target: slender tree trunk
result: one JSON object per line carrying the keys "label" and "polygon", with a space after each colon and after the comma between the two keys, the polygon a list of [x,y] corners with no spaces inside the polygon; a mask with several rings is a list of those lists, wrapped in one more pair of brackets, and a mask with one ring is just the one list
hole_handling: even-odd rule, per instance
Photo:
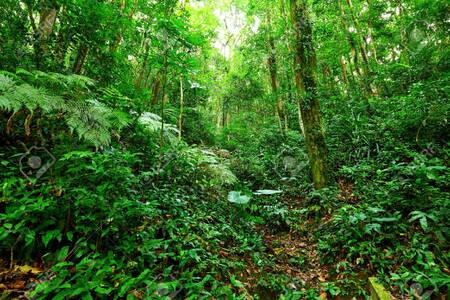
{"label": "slender tree trunk", "polygon": [[294,68],[295,72],[296,84],[299,91],[301,117],[303,122],[305,139],[307,145],[308,155],[312,172],[312,177],[315,188],[318,189],[325,187],[327,183],[326,175],[327,151],[317,90],[317,65],[315,49],[313,45],[312,26],[308,11],[307,0],[290,0],[291,8],[291,16],[294,26],[296,43]]}
{"label": "slender tree trunk", "polygon": [[356,42],[353,37],[351,33],[349,31],[349,25],[347,21],[347,17],[341,2],[338,2],[339,7],[341,14],[341,21],[344,28],[344,32],[347,39],[349,43],[350,47],[353,64],[356,72],[362,81],[362,75],[360,70],[359,59],[359,54],[357,48]]}
{"label": "slender tree trunk", "polygon": [[359,46],[361,51],[361,55],[364,63],[365,71],[366,74],[369,74],[370,70],[369,57],[368,59],[367,48],[367,43],[363,35],[362,34],[360,25],[358,20],[355,15],[354,10],[354,8],[351,0],[346,0],[348,6],[350,10],[350,16],[353,22],[353,25],[356,31],[356,35],[358,38]]}
{"label": "slender tree trunk", "polygon": [[[368,59],[365,48],[363,46],[362,41],[355,41],[354,37],[349,30],[350,26],[347,21],[347,16],[340,0],[338,3],[342,18],[341,18],[345,33],[350,45],[351,49],[351,53],[353,60],[353,66],[359,79],[360,83],[362,86],[362,97],[365,102],[367,111],[369,114],[371,110],[368,95],[372,93],[372,91],[369,82],[369,73],[370,69]],[[359,58],[358,49],[359,48],[361,53],[361,57],[363,61],[363,72],[361,72],[361,68],[359,62]],[[355,17],[351,16],[354,21],[355,23]],[[349,5],[352,3],[347,0],[347,3],[351,3]]]}
{"label": "slender tree trunk", "polygon": [[148,44],[146,44],[146,47],[144,55],[144,60],[136,82],[136,87],[139,91],[140,90],[142,82],[143,77],[145,73],[148,61],[148,57],[149,51],[150,48]]}
{"label": "slender tree trunk", "polygon": [[60,18],[59,16],[60,24],[59,29],[57,35],[55,49],[55,66],[57,71],[59,72],[63,72],[64,68],[64,61],[67,51],[69,44],[68,34],[67,29],[63,24],[63,20],[65,19],[66,15],[66,9],[67,8],[63,7],[62,12]]}
{"label": "slender tree trunk", "polygon": [[400,57],[400,59],[404,62],[409,65],[411,60],[410,53],[408,50],[409,39],[408,34],[402,23],[402,18],[405,13],[405,8],[402,2],[404,2],[401,0],[396,0],[395,2],[397,5],[399,12],[399,14],[395,16],[395,18],[397,22],[397,27],[400,28],[400,35],[401,43],[399,43],[399,46],[401,50]]}
{"label": "slender tree trunk", "polygon": [[284,121],[283,119],[284,125],[284,129],[286,132],[289,128],[288,115],[286,107],[286,103],[288,102],[287,92],[288,86],[287,88],[287,83],[290,79],[289,76],[285,70],[285,68],[284,64],[281,64],[280,70],[281,84],[281,89],[280,96],[282,100],[283,105],[282,110],[282,114],[284,117]]}
{"label": "slender tree trunk", "polygon": [[[371,15],[368,19],[368,38],[370,35],[371,40],[367,42],[369,44],[368,45],[373,53],[373,56],[376,63],[378,64],[378,56],[376,47],[374,34],[373,27],[373,22],[374,24],[373,18]],[[366,2],[368,6],[368,10],[371,11],[371,7],[372,5],[371,0],[366,0]]]}
{"label": "slender tree trunk", "polygon": [[344,33],[348,41],[350,48],[351,54],[351,58],[350,62],[353,62],[354,68],[357,74],[360,78],[361,80],[361,75],[358,56],[359,56],[358,49],[357,51],[356,43],[352,35],[349,31],[349,25],[347,21],[347,17],[341,2],[338,2],[339,9],[341,13],[341,22],[344,29]]}
{"label": "slender tree trunk", "polygon": [[40,11],[39,22],[38,26],[36,26],[35,21],[33,17],[33,13],[30,6],[29,11],[29,16],[36,38],[34,45],[36,64],[37,68],[41,68],[43,61],[48,53],[48,43],[53,30],[54,25],[56,20],[57,13],[57,9],[53,7],[45,7]]}
{"label": "slender tree trunk", "polygon": [[[346,0],[347,6],[348,4],[351,19],[356,32],[355,34],[357,38],[358,42],[363,63],[364,74],[362,77],[364,88],[367,92],[367,93],[372,95],[377,94],[377,88],[371,80],[371,72],[370,59],[368,55],[368,50],[367,50],[370,46],[367,41],[367,36],[363,35],[361,27],[357,17],[355,14],[354,7],[351,0]],[[370,103],[369,103],[367,95],[365,95],[366,105],[367,103],[367,110],[369,114],[371,111]],[[376,55],[376,51],[373,47],[374,55]],[[343,10],[341,7],[341,13]],[[370,32],[370,26],[369,28],[369,34]]]}
{"label": "slender tree trunk", "polygon": [[[269,32],[268,43],[269,47],[268,48],[269,53],[267,62],[269,71],[270,78],[270,82],[275,100],[276,105],[275,108],[276,114],[278,118],[279,122],[280,129],[283,133],[284,129],[283,122],[284,122],[283,107],[283,102],[281,97],[279,94],[277,74],[277,66],[276,55],[275,42],[273,38]],[[268,20],[269,25],[271,24],[269,15]]]}
{"label": "slender tree trunk", "polygon": [[329,90],[333,90],[334,88],[334,81],[332,71],[328,65],[327,64],[323,64],[322,71],[326,85]]}
{"label": "slender tree trunk", "polygon": [[161,87],[161,83],[163,83],[163,93],[162,97],[166,96],[165,95],[165,86],[167,77],[168,65],[168,51],[167,48],[164,52],[163,57],[163,65],[161,69],[157,73],[153,88],[152,95],[152,100],[151,104],[155,106],[158,102],[159,95],[159,91]]}
{"label": "slender tree trunk", "polygon": [[80,74],[83,66],[86,60],[87,54],[88,54],[88,50],[87,46],[83,45],[81,45],[78,50],[77,56],[73,69],[73,73],[76,74]]}
{"label": "slender tree trunk", "polygon": [[151,103],[152,105],[156,105],[158,102],[158,98],[159,92],[161,85],[161,75],[162,69],[158,71],[158,72],[156,75],[155,82],[154,80],[152,91],[152,98]]}
{"label": "slender tree trunk", "polygon": [[56,8],[44,8],[40,13],[40,18],[38,30],[40,47],[42,51],[43,51],[45,55],[48,51],[48,46],[47,44],[51,34],[52,34],[54,25],[56,20],[57,11]]}
{"label": "slender tree trunk", "polygon": [[183,76],[181,76],[180,79],[180,105],[179,124],[179,140],[181,140],[182,136],[183,115],[184,105],[184,99],[183,80]]}
{"label": "slender tree trunk", "polygon": [[342,55],[340,59],[342,74],[343,81],[345,85],[346,88],[348,86],[347,69],[345,60],[343,56]]}
{"label": "slender tree trunk", "polygon": [[163,97],[161,103],[161,111],[160,113],[161,119],[160,144],[161,149],[163,148],[164,144],[164,126],[165,110],[164,112],[165,106],[165,98],[167,86],[167,73],[168,69],[167,58],[167,50],[164,57],[164,73],[163,82],[162,93]]}
{"label": "slender tree trunk", "polygon": [[164,141],[164,129],[165,131],[164,122],[165,116],[164,112],[165,106],[165,101],[164,97],[166,93],[167,77],[167,71],[168,67],[167,60],[167,50],[165,51],[163,67],[164,67],[164,73],[162,91],[163,98],[161,102],[161,106],[160,115],[161,119],[160,138],[160,142],[159,149],[160,151],[159,156],[158,169],[158,173],[157,177],[159,180],[159,175],[161,171],[162,165],[162,161],[164,154],[163,155]]}
{"label": "slender tree trunk", "polygon": [[[115,38],[111,43],[110,46],[110,52],[116,52],[120,43],[121,42],[123,37],[122,35],[122,31],[120,28],[118,33]],[[133,4],[133,8],[130,12],[128,16],[127,16],[130,21],[132,20],[136,12],[138,3],[138,0],[134,0]],[[120,9],[121,16],[124,16],[124,11],[126,7],[126,1],[120,1],[119,7]]]}
{"label": "slender tree trunk", "polygon": [[222,118],[221,123],[223,128],[227,127],[228,108],[228,99],[226,98],[224,98],[222,104]]}

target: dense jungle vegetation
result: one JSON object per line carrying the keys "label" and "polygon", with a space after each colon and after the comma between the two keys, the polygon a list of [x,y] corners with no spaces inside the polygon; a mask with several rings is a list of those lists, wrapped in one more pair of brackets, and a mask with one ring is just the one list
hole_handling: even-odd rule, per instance
{"label": "dense jungle vegetation", "polygon": [[450,54],[449,49],[450,3],[442,0],[1,0],[0,11],[0,299],[368,299],[377,299],[374,288],[396,299],[447,299],[450,289],[449,107]]}

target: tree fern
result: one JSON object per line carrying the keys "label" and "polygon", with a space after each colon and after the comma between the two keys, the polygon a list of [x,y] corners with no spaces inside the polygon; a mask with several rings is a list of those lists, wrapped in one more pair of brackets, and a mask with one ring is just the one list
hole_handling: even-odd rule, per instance
{"label": "tree fern", "polygon": [[161,130],[162,125],[163,127],[163,132],[165,137],[170,140],[175,140],[179,131],[175,125],[162,122],[162,118],[158,115],[150,112],[144,112],[139,118],[139,123],[153,133],[159,133]]}
{"label": "tree fern", "polygon": [[0,74],[0,109],[17,112],[22,107],[22,103],[20,101],[16,100],[16,97],[14,97],[14,93],[15,83],[13,79],[3,74]]}
{"label": "tree fern", "polygon": [[230,185],[237,182],[237,178],[235,174],[231,171],[227,164],[222,160],[218,158],[216,154],[208,150],[197,148],[186,148],[183,152],[187,156],[192,158],[211,178],[213,184],[218,185]]}
{"label": "tree fern", "polygon": [[37,70],[30,72],[26,70],[22,69],[18,69],[16,74],[24,80],[33,84],[41,85],[45,85],[49,87],[65,89],[65,90],[75,88],[76,89],[86,90],[91,87],[95,86],[95,81],[85,76],[74,74],[66,75],[58,73],[47,73]]}
{"label": "tree fern", "polygon": [[[130,123],[130,118],[128,114],[115,111],[102,103],[94,99],[86,99],[78,94],[73,94],[75,89],[86,90],[89,86],[93,84],[92,80],[83,76],[75,75],[65,75],[53,73],[48,74],[38,71],[32,73],[24,70],[19,70],[18,75],[22,81],[20,83],[16,76],[10,76],[5,72],[0,73],[0,109],[15,113],[22,109],[27,109],[32,115],[37,108],[41,109],[44,115],[50,115],[56,113],[62,113],[64,120],[71,131],[76,133],[81,138],[97,146],[109,144],[111,139],[111,132],[122,128]],[[32,84],[25,81],[30,80]]]}

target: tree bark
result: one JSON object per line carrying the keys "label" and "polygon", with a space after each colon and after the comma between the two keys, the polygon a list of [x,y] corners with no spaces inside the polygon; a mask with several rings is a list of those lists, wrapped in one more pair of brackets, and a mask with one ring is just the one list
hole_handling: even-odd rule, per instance
{"label": "tree bark", "polygon": [[145,47],[144,60],[141,69],[139,73],[138,78],[136,82],[136,86],[137,90],[140,90],[141,88],[142,80],[145,73],[148,61],[149,51],[150,47],[147,43]]}
{"label": "tree bark", "polygon": [[365,38],[363,37],[358,19],[356,17],[354,12],[354,8],[351,0],[346,0],[348,6],[350,10],[350,16],[353,22],[354,27],[356,31],[356,35],[358,39],[361,54],[364,64],[364,68],[366,76],[370,73],[370,69],[369,58],[367,52],[367,46],[368,46]]}
{"label": "tree bark", "polygon": [[183,76],[181,76],[180,79],[180,104],[179,123],[179,140],[181,140],[182,136],[183,117],[184,103],[184,97],[183,80]]}
{"label": "tree bark", "polygon": [[85,62],[88,52],[88,47],[84,45],[81,45],[78,50],[77,56],[73,69],[73,73],[76,74],[80,74],[83,66]]}
{"label": "tree bark", "polygon": [[296,43],[294,67],[296,83],[300,97],[299,102],[300,110],[304,128],[304,133],[312,174],[312,180],[316,189],[320,189],[326,186],[327,182],[326,175],[327,151],[317,90],[317,65],[315,49],[313,45],[312,26],[308,11],[307,0],[290,0],[291,17],[294,25],[294,31]]}
{"label": "tree bark", "polygon": [[41,68],[43,62],[48,53],[48,43],[53,30],[54,25],[56,20],[57,13],[57,9],[53,7],[43,7],[40,13],[38,26],[35,25],[35,22],[32,14],[33,14],[30,7],[29,12],[29,17],[31,21],[33,29],[35,32],[36,40],[34,46],[34,48],[37,68]]}
{"label": "tree bark", "polygon": [[346,87],[348,86],[348,82],[347,73],[346,69],[347,69],[345,60],[343,56],[341,56],[340,61],[341,65],[342,75],[343,81]]}
{"label": "tree bark", "polygon": [[57,11],[55,8],[44,8],[40,13],[40,19],[39,23],[38,32],[40,42],[41,50],[47,52],[48,48],[47,46],[47,42],[49,38],[53,31],[53,27],[56,19]]}
{"label": "tree bark", "polygon": [[66,7],[63,7],[61,13],[59,17],[60,24],[56,39],[55,46],[54,55],[55,65],[57,72],[64,72],[64,61],[69,45],[69,37],[68,30],[63,23],[67,16]]}
{"label": "tree bark", "polygon": [[354,68],[356,72],[362,81],[362,75],[360,69],[358,56],[359,56],[356,43],[353,37],[349,31],[349,25],[346,20],[347,17],[341,2],[338,2],[339,7],[341,14],[341,21],[344,28],[345,35],[349,43]]}
{"label": "tree bark", "polygon": [[[284,128],[283,124],[284,120],[283,102],[281,97],[279,94],[277,74],[277,66],[276,55],[275,42],[273,37],[269,32],[268,43],[268,49],[269,53],[267,62],[269,71],[270,78],[270,82],[275,100],[276,106],[275,105],[276,112],[279,122],[280,130],[284,133]],[[270,28],[271,23],[269,15],[268,18],[268,23]]]}
{"label": "tree bark", "polygon": [[158,102],[158,98],[159,92],[161,85],[161,75],[162,69],[158,71],[158,72],[155,79],[152,90],[152,98],[151,103],[152,105],[156,105]]}

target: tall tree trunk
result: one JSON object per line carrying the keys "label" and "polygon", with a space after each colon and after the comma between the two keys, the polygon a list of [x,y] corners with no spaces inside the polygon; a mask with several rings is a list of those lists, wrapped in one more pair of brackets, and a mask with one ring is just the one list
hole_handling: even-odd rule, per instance
{"label": "tall tree trunk", "polygon": [[183,115],[184,105],[184,97],[183,80],[183,76],[180,76],[180,104],[179,123],[179,140],[181,140],[182,136]]}
{"label": "tall tree trunk", "polygon": [[84,45],[81,45],[78,50],[78,51],[75,63],[73,69],[73,73],[76,74],[80,74],[83,66],[86,60],[86,59],[88,52],[88,47]]}
{"label": "tall tree trunk", "polygon": [[222,128],[228,127],[227,126],[227,119],[229,114],[228,110],[229,106],[228,103],[228,99],[225,97],[222,101],[222,117],[221,122]]}
{"label": "tall tree trunk", "polygon": [[[370,46],[367,41],[367,36],[363,35],[361,27],[357,17],[355,14],[355,10],[353,4],[351,0],[346,0],[347,6],[348,4],[351,19],[356,32],[355,33],[358,42],[363,63],[364,74],[362,78],[364,87],[368,94],[373,94],[371,95],[377,94],[377,88],[371,80],[371,69],[370,62],[368,54],[368,50],[367,50]],[[370,113],[371,111],[370,103],[369,103],[367,95],[364,95],[365,97],[368,112]],[[373,48],[375,54],[377,49]],[[341,7],[341,12],[345,15]],[[370,26],[369,28],[369,34],[370,32]]]}
{"label": "tall tree trunk", "polygon": [[[369,82],[369,73],[370,69],[367,54],[362,42],[359,38],[359,42],[355,40],[353,34],[349,31],[350,27],[349,23],[347,21],[347,16],[340,0],[338,3],[342,18],[341,19],[345,32],[345,34],[349,42],[351,50],[351,54],[353,59],[354,68],[358,76],[362,86],[362,97],[365,102],[367,111],[369,114],[371,110],[368,95],[372,93],[372,91]],[[363,72],[361,72],[359,61],[358,47],[361,53],[361,57],[363,61]],[[355,27],[356,25],[355,16],[351,16],[353,19]],[[352,3],[347,0],[347,3],[351,3],[349,5]],[[357,31],[359,29],[353,28]],[[356,33],[359,34],[359,32]]]}
{"label": "tall tree trunk", "polygon": [[32,22],[32,26],[35,31],[36,41],[34,47],[37,68],[41,68],[43,61],[48,53],[48,43],[50,39],[56,19],[57,13],[57,9],[53,7],[48,7],[46,6],[40,11],[39,22],[38,26],[35,25],[31,10],[29,10],[29,17]]}
{"label": "tall tree trunk", "polygon": [[163,151],[164,145],[164,134],[165,104],[165,99],[167,80],[167,71],[168,67],[167,60],[167,49],[164,56],[164,62],[163,64],[164,70],[162,91],[163,98],[161,102],[161,108],[160,113],[161,121],[160,136],[160,140],[159,151],[160,149],[159,157],[157,177],[159,180],[159,175],[161,172],[162,165],[164,153]]}
{"label": "tall tree trunk", "polygon": [[347,21],[347,17],[341,2],[338,2],[339,7],[341,14],[341,21],[344,28],[344,32],[347,39],[349,43],[354,68],[356,72],[362,81],[362,75],[360,70],[359,61],[359,54],[357,48],[356,42],[353,37],[349,30],[350,27]]}
{"label": "tall tree trunk", "polygon": [[289,126],[288,115],[286,105],[289,99],[287,95],[288,87],[287,85],[290,78],[286,71],[283,62],[280,67],[281,87],[280,97],[281,97],[283,105],[282,110],[282,114],[284,117],[284,128],[286,132],[289,128]]}
{"label": "tall tree trunk", "polygon": [[342,55],[340,59],[342,74],[342,76],[345,87],[347,88],[348,84],[347,71],[346,63],[344,58]]}
{"label": "tall tree trunk", "polygon": [[163,70],[164,69],[161,69],[157,72],[155,80],[153,84],[152,91],[152,98],[151,103],[152,105],[156,105],[158,102],[158,98],[159,92],[161,85],[161,74]]}
{"label": "tall tree trunk", "polygon": [[[270,78],[270,82],[275,100],[276,106],[275,104],[275,109],[279,122],[280,130],[284,133],[284,128],[283,124],[284,120],[283,102],[281,97],[279,94],[277,74],[277,65],[276,56],[275,41],[269,32],[268,43],[268,49],[269,53],[267,62],[269,71]],[[269,28],[270,26],[271,23],[269,15],[268,20]]]}
{"label": "tall tree trunk", "polygon": [[[122,32],[123,28],[120,28],[118,33],[115,38],[111,43],[109,47],[111,53],[112,52],[113,53],[117,51],[119,45],[122,40],[123,37]],[[132,9],[127,17],[131,22],[136,12],[138,3],[138,0],[134,0],[133,5],[133,9]],[[126,1],[122,0],[121,0],[119,5],[120,13],[121,16],[124,17],[124,11],[126,7]]]}
{"label": "tall tree trunk", "polygon": [[361,55],[364,63],[365,71],[366,74],[369,74],[370,70],[369,57],[368,59],[367,49],[367,45],[368,47],[366,40],[362,34],[360,25],[358,20],[355,15],[354,8],[351,0],[346,0],[348,6],[350,10],[350,16],[353,22],[354,27],[356,31],[356,35],[358,38],[359,46],[361,51]]}
{"label": "tall tree trunk", "polygon": [[53,29],[56,19],[57,12],[56,8],[49,8],[47,7],[42,9],[40,13],[40,17],[38,30],[40,47],[43,52],[44,50],[44,54],[48,53],[48,48],[47,43],[53,31]]}
{"label": "tall tree trunk", "polygon": [[327,170],[326,166],[327,162],[327,149],[323,127],[317,89],[317,65],[315,49],[313,45],[312,26],[308,11],[307,0],[290,0],[291,17],[294,25],[296,43],[294,68],[295,72],[296,84],[299,91],[300,99],[299,98],[300,105],[301,117],[303,122],[305,139],[307,145],[308,155],[312,172],[312,178],[315,188],[318,189],[325,187],[327,183],[326,174]]}
{"label": "tall tree trunk", "polygon": [[140,90],[141,88],[142,80],[145,73],[148,61],[149,51],[150,47],[147,43],[145,47],[144,60],[141,69],[139,73],[138,78],[136,82],[136,86],[137,90]]}
{"label": "tall tree trunk", "polygon": [[[377,64],[379,63],[378,58],[377,50],[376,47],[374,34],[373,27],[374,20],[371,14],[368,19],[368,38],[369,36],[371,40],[366,42],[368,43],[368,45],[373,53],[373,55],[374,59]],[[368,10],[369,12],[371,11],[371,7],[372,5],[371,0],[366,0],[366,2],[368,6]]]}
{"label": "tall tree trunk", "polygon": [[324,63],[322,67],[322,72],[324,79],[323,79],[325,82],[328,89],[329,90],[333,90],[334,88],[334,77],[332,71],[329,66],[328,64]]}
{"label": "tall tree trunk", "polygon": [[59,22],[60,24],[56,39],[54,55],[55,64],[55,68],[57,71],[62,73],[64,70],[64,61],[69,45],[69,40],[68,28],[64,26],[64,21],[67,15],[66,7],[63,7],[61,14],[59,18]]}
{"label": "tall tree trunk", "polygon": [[151,104],[155,106],[158,102],[159,95],[159,91],[161,87],[161,83],[163,83],[163,98],[165,94],[165,85],[167,76],[168,66],[168,51],[167,48],[164,52],[163,57],[163,64],[162,68],[158,71],[153,87],[152,94],[152,99]]}

